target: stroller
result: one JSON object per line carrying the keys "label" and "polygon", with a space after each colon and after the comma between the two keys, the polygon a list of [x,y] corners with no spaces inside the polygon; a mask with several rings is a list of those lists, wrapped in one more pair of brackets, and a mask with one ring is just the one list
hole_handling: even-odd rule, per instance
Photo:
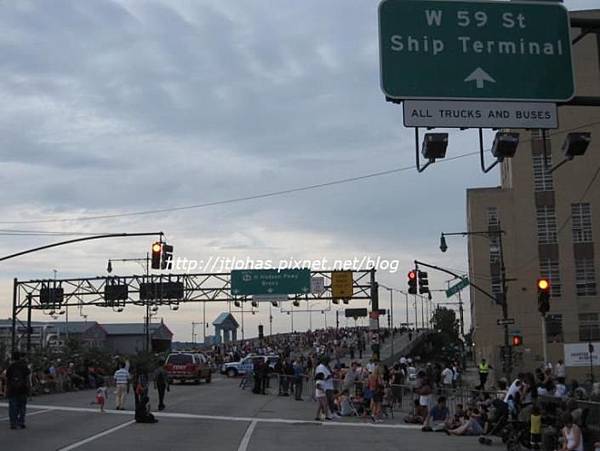
{"label": "stroller", "polygon": [[524,449],[530,449],[532,448],[530,440],[530,428],[529,422],[517,421],[509,421],[505,433],[503,440],[506,443],[507,451],[521,451]]}
{"label": "stroller", "polygon": [[500,399],[497,399],[492,402],[492,408],[490,411],[490,415],[488,418],[485,434],[479,437],[479,441],[481,444],[488,445],[492,445],[492,440],[490,437],[494,436],[502,438],[503,442],[506,443],[508,435],[507,434],[507,428],[509,421],[509,412],[508,405]]}

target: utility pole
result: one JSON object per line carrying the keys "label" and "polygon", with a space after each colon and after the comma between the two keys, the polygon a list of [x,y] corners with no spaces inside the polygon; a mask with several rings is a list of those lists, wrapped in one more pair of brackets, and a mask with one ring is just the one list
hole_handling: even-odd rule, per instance
{"label": "utility pole", "polygon": [[[511,381],[512,365],[512,347],[510,346],[509,339],[508,310],[507,294],[508,288],[506,278],[506,270],[504,258],[502,234],[504,233],[499,224],[497,233],[499,248],[501,271],[502,299],[502,308],[503,320],[505,321],[504,328],[505,365],[504,372],[507,380]],[[544,325],[544,331],[545,329],[545,323]]]}
{"label": "utility pole", "polygon": [[208,328],[208,324],[206,322],[206,301],[204,301],[203,304],[203,344],[206,344],[206,329]]}
{"label": "utility pole", "polygon": [[591,384],[594,384],[595,380],[594,375],[593,364],[593,360],[594,346],[591,340],[591,329],[590,332],[590,340],[588,344],[588,349],[590,364],[590,376]]}
{"label": "utility pole", "polygon": [[390,357],[394,357],[394,347],[393,318],[393,290],[389,288],[390,296],[390,310],[388,318],[389,318],[390,322],[391,347],[391,353]]}
{"label": "utility pole", "polygon": [[272,306],[270,303],[269,308],[269,334],[271,337],[273,333],[272,330],[272,324],[273,320],[272,311]]}
{"label": "utility pole", "polygon": [[465,333],[464,330],[464,312],[462,298],[461,294],[461,290],[458,291],[459,306],[460,326],[461,338],[462,336],[464,340]]}
{"label": "utility pole", "polygon": [[415,318],[415,331],[418,330],[418,301],[416,293],[414,296]]}
{"label": "utility pole", "polygon": [[[493,296],[470,281],[471,286],[482,293],[494,300],[495,304],[500,303],[502,310],[502,317],[504,324],[504,344],[502,348],[503,364],[503,371],[507,380],[511,380],[512,366],[512,349],[509,340],[508,307],[508,301],[507,292],[508,290],[503,248],[503,235],[505,232],[501,227],[500,222],[493,228],[486,231],[460,232],[456,233],[442,233],[440,241],[440,250],[446,253],[447,247],[445,236],[459,235],[464,236],[473,235],[484,236],[491,241],[492,236],[497,236],[500,265],[501,289],[501,300]],[[437,269],[459,278],[457,274],[435,266],[433,269]]]}

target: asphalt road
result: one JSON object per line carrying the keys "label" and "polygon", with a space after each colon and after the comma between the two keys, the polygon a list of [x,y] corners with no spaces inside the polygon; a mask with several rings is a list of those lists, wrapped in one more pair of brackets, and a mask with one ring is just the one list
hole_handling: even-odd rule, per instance
{"label": "asphalt road", "polygon": [[[402,413],[398,412],[382,424],[374,424],[368,420],[359,418],[344,418],[322,423],[313,421],[317,405],[306,393],[303,401],[271,395],[255,395],[238,387],[239,380],[216,376],[211,384],[191,385],[175,385],[167,395],[165,411],[155,413],[160,422],[153,424],[136,424],[133,420],[133,396],[128,394],[126,411],[108,410],[102,414],[92,403],[95,392],[87,391],[39,396],[29,402],[26,430],[9,430],[6,403],[0,403],[0,450],[132,450],[230,450],[234,451],[307,450],[343,449],[347,451],[360,450],[430,450],[467,451],[490,448],[481,446],[474,437],[449,437],[440,433],[422,433],[418,427],[402,424]],[[114,408],[114,396],[111,390],[107,408]],[[156,406],[156,392],[151,392],[151,405]],[[499,442],[491,448],[501,449]]]}

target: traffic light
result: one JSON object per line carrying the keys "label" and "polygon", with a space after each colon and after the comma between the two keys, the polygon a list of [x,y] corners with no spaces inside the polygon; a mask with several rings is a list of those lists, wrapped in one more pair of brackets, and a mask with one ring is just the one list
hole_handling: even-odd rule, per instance
{"label": "traffic light", "polygon": [[537,280],[538,304],[538,311],[544,316],[550,309],[549,298],[550,300],[550,283],[548,279],[542,278]]}
{"label": "traffic light", "polygon": [[264,337],[264,330],[263,325],[259,325],[258,328],[258,335],[259,339],[263,339]]}
{"label": "traffic light", "polygon": [[241,306],[241,302],[236,300],[235,302],[234,300],[234,303],[235,307],[240,308]]}
{"label": "traffic light", "polygon": [[161,267],[161,259],[162,243],[160,242],[154,242],[151,249],[151,268],[154,269],[160,269]]}
{"label": "traffic light", "polygon": [[411,294],[417,294],[417,272],[413,270],[408,273],[408,293]]}
{"label": "traffic light", "polygon": [[293,303],[293,304],[295,307],[299,307],[300,306],[300,302],[298,300],[294,300]]}
{"label": "traffic light", "polygon": [[512,338],[512,345],[515,346],[521,346],[523,343],[523,339],[521,335],[514,335]]}
{"label": "traffic light", "polygon": [[429,293],[428,277],[428,273],[423,271],[418,271],[418,276],[419,294],[422,294]]}
{"label": "traffic light", "polygon": [[170,270],[172,269],[173,247],[172,245],[168,245],[167,243],[162,244],[161,268],[162,270],[166,269]]}
{"label": "traffic light", "polygon": [[278,307],[278,305],[277,301],[272,301],[271,303],[273,307]]}
{"label": "traffic light", "polygon": [[257,301],[253,301],[252,300],[251,305],[253,308],[257,308],[258,307],[258,303]]}

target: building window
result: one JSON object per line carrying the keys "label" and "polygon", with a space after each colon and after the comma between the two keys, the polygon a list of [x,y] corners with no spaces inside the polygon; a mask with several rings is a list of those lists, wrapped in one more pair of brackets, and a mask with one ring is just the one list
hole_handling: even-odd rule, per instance
{"label": "building window", "polygon": [[571,205],[572,230],[573,234],[573,242],[575,243],[592,242],[592,227],[591,208],[589,203],[576,203]]}
{"label": "building window", "polygon": [[[534,190],[537,192],[548,191],[553,191],[553,179],[551,173],[547,173],[544,164],[544,158],[542,154],[532,155],[533,159]],[[551,166],[551,154],[549,154],[547,160],[548,158],[548,165]]]}
{"label": "building window", "polygon": [[491,292],[494,297],[495,297],[496,301],[496,303],[501,304],[502,299],[501,292],[502,294],[502,289],[501,278],[499,274],[495,275],[493,273],[491,280]]}
{"label": "building window", "polygon": [[563,315],[557,314],[550,314],[545,316],[546,328],[546,337],[548,343],[559,343],[563,342],[562,316]]}
{"label": "building window", "polygon": [[579,314],[579,341],[595,341],[600,340],[600,328],[599,313],[586,313],[584,314]]}
{"label": "building window", "polygon": [[544,130],[542,129],[532,129],[531,132],[531,140],[534,141],[541,141],[543,140],[543,136]]}
{"label": "building window", "polygon": [[596,296],[595,268],[593,259],[587,258],[583,258],[579,259],[575,259],[576,296]]}
{"label": "building window", "polygon": [[537,234],[538,244],[553,244],[557,242],[557,227],[554,207],[545,206],[536,208]]}
{"label": "building window", "polygon": [[557,260],[547,259],[540,262],[540,273],[543,278],[547,278],[550,282],[551,292],[550,292],[552,297],[561,297],[561,284],[560,275],[559,264]]}
{"label": "building window", "polygon": [[498,210],[496,207],[488,207],[487,212],[488,226],[495,226],[499,225],[499,221]]}

